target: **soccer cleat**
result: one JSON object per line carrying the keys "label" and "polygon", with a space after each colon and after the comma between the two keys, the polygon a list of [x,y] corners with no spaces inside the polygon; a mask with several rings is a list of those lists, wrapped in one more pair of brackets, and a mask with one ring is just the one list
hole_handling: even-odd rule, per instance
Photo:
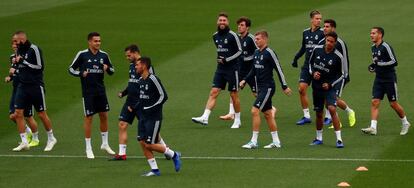
{"label": "soccer cleat", "polygon": [[24,142],[21,143],[16,147],[12,149],[12,151],[17,152],[19,152],[23,150],[29,150],[30,148],[29,144],[27,143],[22,143]]}
{"label": "soccer cleat", "polygon": [[101,150],[105,151],[110,155],[115,155],[115,153],[110,147],[108,144],[102,144],[101,146]]}
{"label": "soccer cleat", "polygon": [[148,172],[143,173],[141,176],[145,177],[156,176],[160,176],[161,174],[159,170],[158,169],[154,169]]}
{"label": "soccer cleat", "polygon": [[367,127],[369,128],[365,128],[361,129],[362,132],[366,134],[375,135],[377,134],[377,130],[371,127]]}
{"label": "soccer cleat", "polygon": [[203,117],[193,117],[192,120],[195,124],[196,123],[203,125],[208,125],[208,119],[204,119]]}
{"label": "soccer cleat", "polygon": [[[333,129],[334,128],[333,125],[332,125],[327,128],[329,129]],[[340,123],[340,128],[342,128],[342,123]]]}
{"label": "soccer cleat", "polygon": [[120,155],[116,154],[112,159],[109,159],[109,161],[123,161],[127,159],[126,155]]}
{"label": "soccer cleat", "polygon": [[254,142],[250,141],[248,143],[242,146],[242,148],[249,149],[254,149],[258,148],[258,144]]}
{"label": "soccer cleat", "polygon": [[31,147],[35,147],[39,145],[39,140],[31,140],[31,142],[29,142],[29,146]]}
{"label": "soccer cleat", "polygon": [[351,127],[353,127],[354,126],[356,122],[356,118],[355,113],[356,112],[352,111],[348,113],[349,125]]}
{"label": "soccer cleat", "polygon": [[342,141],[341,140],[337,140],[336,145],[337,148],[344,148],[344,145]]}
{"label": "soccer cleat", "polygon": [[48,151],[47,152],[52,150],[54,146],[57,142],[58,141],[54,138],[52,139],[47,141],[46,147],[45,147],[44,151]]}
{"label": "soccer cleat", "polygon": [[231,127],[232,129],[236,129],[240,128],[241,124],[240,122],[234,122]]}
{"label": "soccer cleat", "polygon": [[323,143],[323,141],[321,140],[315,139],[309,144],[312,146],[318,145],[322,145]]}
{"label": "soccer cleat", "polygon": [[175,153],[172,159],[175,167],[175,171],[177,172],[180,171],[181,167],[181,153],[176,151],[173,153]]}
{"label": "soccer cleat", "polygon": [[27,133],[26,131],[26,135],[28,143],[31,143],[32,139],[32,133],[31,132]]}
{"label": "soccer cleat", "polygon": [[264,146],[265,149],[277,148],[281,148],[281,144],[276,142],[273,142],[268,145]]}
{"label": "soccer cleat", "polygon": [[402,127],[400,134],[401,136],[402,134],[402,136],[407,134],[409,129],[410,125],[409,123],[405,123],[407,124],[403,124]]}
{"label": "soccer cleat", "polygon": [[324,120],[323,124],[326,125],[330,125],[332,123],[332,119],[328,118],[324,118]]}
{"label": "soccer cleat", "polygon": [[88,159],[94,159],[95,157],[93,153],[92,149],[87,149],[86,151],[86,155]]}
{"label": "soccer cleat", "polygon": [[297,120],[296,125],[302,125],[311,123],[311,119],[309,118],[304,117],[302,118],[298,121]]}
{"label": "soccer cleat", "polygon": [[225,115],[218,117],[222,120],[234,120],[234,114],[229,114]]}

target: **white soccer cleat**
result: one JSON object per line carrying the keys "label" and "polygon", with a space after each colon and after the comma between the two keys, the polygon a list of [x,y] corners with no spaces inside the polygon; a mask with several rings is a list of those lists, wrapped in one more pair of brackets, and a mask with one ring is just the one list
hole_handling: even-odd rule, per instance
{"label": "white soccer cleat", "polygon": [[45,151],[47,152],[52,150],[54,146],[57,142],[57,139],[55,138],[52,139],[47,141],[47,144],[44,150]]}
{"label": "white soccer cleat", "polygon": [[365,128],[361,129],[362,132],[366,134],[375,135],[377,134],[377,130],[371,127],[367,127],[369,128]]}
{"label": "white soccer cleat", "polygon": [[277,148],[281,148],[281,144],[276,142],[273,142],[268,145],[264,146],[265,149]]}
{"label": "white soccer cleat", "polygon": [[12,149],[12,151],[17,152],[19,152],[23,150],[29,150],[30,148],[29,144],[27,143],[22,143],[24,142],[21,143],[16,147]]}
{"label": "white soccer cleat", "polygon": [[403,124],[402,127],[400,134],[401,136],[402,134],[402,136],[407,134],[410,126],[410,123],[405,123],[407,124]]}
{"label": "white soccer cleat", "polygon": [[196,123],[203,125],[208,125],[208,119],[206,119],[201,116],[199,117],[193,117],[192,120],[195,124]]}
{"label": "white soccer cleat", "polygon": [[105,151],[110,155],[115,155],[115,152],[111,149],[109,145],[105,144],[102,144],[101,146],[101,150]]}
{"label": "white soccer cleat", "polygon": [[253,149],[258,148],[258,144],[254,142],[251,141],[246,144],[242,146],[242,148],[247,149]]}
{"label": "white soccer cleat", "polygon": [[234,122],[231,127],[233,129],[237,129],[241,127],[241,122]]}
{"label": "white soccer cleat", "polygon": [[86,151],[86,155],[88,159],[94,159],[95,157],[93,153],[92,149],[87,149]]}

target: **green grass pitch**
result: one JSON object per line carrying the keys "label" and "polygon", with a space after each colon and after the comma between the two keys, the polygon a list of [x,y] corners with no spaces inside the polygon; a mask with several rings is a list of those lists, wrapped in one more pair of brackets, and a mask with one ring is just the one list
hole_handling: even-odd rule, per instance
{"label": "green grass pitch", "polygon": [[[234,187],[335,187],[339,182],[346,181],[353,187],[412,187],[414,181],[411,177],[414,170],[414,131],[403,137],[399,135],[401,121],[385,100],[381,108],[377,136],[362,135],[359,129],[369,125],[371,89],[374,75],[367,72],[367,67],[371,61],[369,31],[372,26],[383,26],[385,30],[385,40],[393,46],[399,63],[397,70],[400,101],[406,111],[409,120],[413,120],[414,111],[412,105],[413,90],[410,73],[414,68],[411,46],[414,27],[412,20],[413,1],[406,0],[396,1],[320,0],[266,1],[192,1],[188,0],[162,1],[58,0],[31,1],[27,0],[3,0],[0,4],[0,73],[7,76],[11,34],[18,29],[27,31],[30,40],[43,50],[45,61],[45,79],[48,111],[58,142],[53,151],[48,153],[43,152],[47,136],[41,124],[38,120],[41,145],[26,152],[14,153],[10,150],[19,142],[15,125],[8,119],[8,105],[12,85],[0,82],[0,187]],[[230,14],[231,29],[236,30],[235,20],[240,16],[248,16],[253,20],[252,32],[265,28],[270,34],[270,45],[278,55],[290,87],[296,92],[299,70],[291,67],[290,62],[299,48],[302,30],[309,26],[308,12],[314,9],[320,10],[325,18],[334,18],[338,23],[337,32],[349,47],[351,81],[344,91],[343,97],[357,113],[357,123],[355,128],[348,128],[346,114],[339,110],[343,125],[344,149],[335,149],[334,131],[326,129],[324,133],[325,145],[318,147],[307,146],[315,135],[314,124],[301,127],[295,125],[295,121],[302,115],[297,92],[291,97],[283,96],[279,84],[273,100],[278,110],[277,121],[283,148],[279,150],[243,150],[240,146],[248,141],[251,135],[251,121],[250,110],[253,98],[248,90],[241,91],[242,115],[242,127],[237,130],[230,130],[231,123],[220,121],[218,116],[228,112],[228,92],[222,93],[210,118],[208,127],[202,127],[191,122],[190,117],[201,115],[207,98],[215,66],[215,50],[211,38],[216,26],[216,14],[223,9]],[[116,70],[114,76],[106,76],[105,81],[111,109],[109,116],[110,144],[113,150],[118,151],[117,119],[124,101],[117,98],[116,93],[126,86],[128,64],[124,57],[123,48],[131,43],[138,43],[144,55],[152,57],[156,71],[166,88],[169,98],[164,109],[165,116],[161,133],[171,148],[183,152],[183,167],[181,172],[175,173],[171,161],[166,161],[159,155],[158,163],[163,176],[156,178],[144,178],[139,175],[149,168],[135,139],[136,125],[129,127],[128,160],[123,162],[107,162],[107,156],[99,151],[100,139],[96,117],[92,139],[96,160],[87,160],[85,156],[82,122],[83,116],[79,79],[69,76],[67,69],[77,52],[87,48],[86,34],[96,30],[102,34],[102,49],[109,53]],[[258,141],[261,146],[267,144],[271,139],[264,121]],[[357,166],[367,166],[369,172],[355,172]]]}

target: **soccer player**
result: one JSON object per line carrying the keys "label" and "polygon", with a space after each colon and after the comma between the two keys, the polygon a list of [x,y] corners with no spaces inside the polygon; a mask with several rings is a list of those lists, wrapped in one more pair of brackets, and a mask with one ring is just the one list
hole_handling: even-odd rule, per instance
{"label": "soccer player", "polygon": [[[349,60],[347,46],[345,42],[340,38],[338,36],[335,48],[337,50],[341,53],[344,59],[343,64],[344,62],[343,67],[345,78],[345,80],[338,84],[336,88],[337,102],[337,106],[342,109],[346,111],[348,115],[349,124],[350,128],[354,126],[356,122],[355,113],[347,104],[341,97],[342,92],[346,84],[350,81],[349,72]],[[330,32],[336,32],[336,21],[332,19],[328,19],[324,20],[324,34],[326,34]],[[330,125],[332,121],[332,119],[330,115],[330,113],[325,113],[324,124],[325,125]],[[325,37],[324,39],[320,41],[319,45],[324,45],[326,41],[325,42]],[[332,126],[328,128],[333,128],[333,126]],[[328,111],[326,108],[326,112]]]}
{"label": "soccer player", "polygon": [[[253,35],[249,33],[249,30],[251,25],[251,21],[249,18],[242,16],[244,17],[240,17],[237,21],[238,27],[238,31],[242,48],[243,51],[241,56],[241,60],[238,65],[239,65],[239,78],[243,78],[249,73],[253,66],[253,55],[257,47],[254,41],[254,37]],[[233,120],[235,112],[233,103],[230,97],[230,101],[229,112],[227,115],[221,116],[220,115],[220,119],[225,120]],[[250,88],[253,95],[254,96],[256,96],[256,82],[254,77],[246,81]]]}
{"label": "soccer player", "polygon": [[[141,56],[139,47],[135,44],[131,44],[125,48],[125,56],[130,63],[129,70],[129,79],[127,88],[117,94],[121,98],[127,96],[125,103],[119,116],[119,125],[118,123],[119,131],[119,153],[114,156],[113,160],[126,160],[127,136],[127,128],[130,123],[131,126],[136,115],[134,112],[130,112],[127,107],[132,107],[138,102],[139,98],[139,85],[138,83],[141,77],[135,70],[135,63]],[[160,143],[166,146],[166,144],[160,136]],[[154,74],[152,65],[149,70],[150,74]]]}
{"label": "soccer player", "polygon": [[324,36],[323,30],[320,27],[322,16],[320,12],[316,10],[310,11],[310,19],[311,27],[303,31],[302,44],[300,49],[295,56],[292,65],[295,69],[298,65],[297,60],[305,53],[305,59],[304,64],[301,69],[300,77],[299,82],[299,89],[300,99],[304,115],[300,120],[295,123],[298,125],[302,125],[306,124],[311,123],[311,120],[307,95],[307,89],[311,83],[312,79],[312,75],[309,74],[309,58],[314,48]]}
{"label": "soccer player", "polygon": [[[12,151],[28,150],[30,147],[25,132],[24,110],[29,108],[34,107],[47,132],[48,140],[44,151],[51,151],[58,140],[54,136],[51,122],[46,111],[45,94],[43,78],[44,63],[42,55],[42,52],[38,46],[31,43],[28,39],[26,33],[22,31],[16,32],[18,48],[17,51],[16,56],[13,62],[18,65],[18,71],[17,78],[19,79],[19,83],[17,87],[15,99],[15,118],[22,142]],[[37,135],[37,131],[35,131],[36,135]]]}
{"label": "soccer player", "polygon": [[344,59],[342,55],[335,47],[337,40],[337,34],[334,32],[325,33],[325,44],[323,45],[316,46],[309,59],[309,70],[312,74],[313,78],[312,82],[314,110],[316,111],[316,137],[310,145],[319,145],[323,144],[322,131],[323,133],[323,122],[324,104],[326,103],[327,108],[332,117],[333,124],[336,136],[336,148],[343,148],[344,146],[341,136],[340,121],[336,113],[336,87],[345,79],[343,63]]}
{"label": "soccer player", "polygon": [[213,36],[213,40],[216,46],[217,50],[217,68],[214,76],[212,88],[204,111],[203,115],[199,117],[193,117],[192,121],[203,125],[207,125],[209,116],[216,103],[216,100],[221,90],[225,89],[226,84],[228,83],[228,88],[235,111],[235,115],[234,122],[231,128],[239,128],[241,124],[240,117],[240,103],[238,95],[238,84],[239,80],[238,76],[238,59],[242,53],[242,50],[239,38],[236,33],[230,30],[229,25],[228,15],[225,13],[221,13],[218,15],[217,24],[218,30]]}
{"label": "soccer player", "polygon": [[139,101],[135,104],[133,108],[129,107],[129,111],[134,111],[137,113],[139,120],[138,134],[137,138],[141,145],[144,154],[152,170],[142,175],[143,176],[160,176],[160,172],[157,165],[153,152],[163,153],[172,158],[177,173],[181,167],[180,152],[175,152],[164,145],[157,143],[162,122],[162,114],[163,104],[167,101],[168,97],[166,92],[159,78],[152,74],[151,74],[149,70],[151,66],[151,59],[147,57],[141,57],[135,65],[136,72],[141,76],[139,83]]}
{"label": "soccer player", "polygon": [[69,68],[69,73],[74,76],[80,77],[82,88],[84,115],[84,128],[85,132],[86,154],[88,159],[94,159],[94,156],[91,144],[91,132],[93,116],[94,114],[99,113],[100,123],[100,128],[102,140],[101,150],[105,151],[112,156],[116,153],[110,148],[108,141],[108,116],[109,106],[107,98],[103,78],[106,71],[110,76],[115,72],[107,53],[101,50],[100,51],[101,41],[100,34],[96,32],[92,32],[88,34],[88,49],[78,52]]}
{"label": "soccer player", "polygon": [[[7,83],[12,82],[13,89],[10,101],[9,110],[9,119],[16,123],[15,106],[14,108],[16,92],[19,82],[18,75],[17,77],[18,71],[18,64],[13,63],[13,61],[15,61],[17,50],[17,35],[13,33],[12,40],[12,49],[14,53],[10,56],[11,67],[9,70],[9,75],[5,77],[5,82]],[[27,136],[28,142],[30,147],[34,147],[39,145],[39,142],[37,128],[37,122],[34,120],[33,115],[32,106],[31,106],[26,109],[24,109],[24,116],[27,124],[25,126],[26,138]]]}
{"label": "soccer player", "polygon": [[268,33],[265,31],[260,31],[255,34],[255,42],[258,48],[254,53],[253,62],[254,62],[254,66],[247,76],[240,82],[240,87],[244,87],[247,81],[253,77],[256,77],[257,81],[257,97],[251,110],[252,116],[252,127],[253,131],[251,141],[241,147],[243,148],[250,149],[257,148],[258,144],[257,140],[260,128],[260,110],[264,115],[267,123],[273,140],[269,145],[264,146],[264,148],[280,148],[281,144],[278,135],[276,122],[274,118],[272,106],[272,97],[275,91],[275,82],[273,76],[273,68],[277,71],[280,83],[284,93],[287,95],[291,95],[291,90],[288,86],[277,56],[273,50],[268,47]]}
{"label": "soccer player", "polygon": [[372,64],[370,64],[368,68],[371,73],[375,72],[376,74],[375,80],[373,86],[372,94],[371,115],[371,123],[370,127],[361,129],[363,133],[373,135],[377,135],[377,121],[379,114],[379,108],[381,101],[384,97],[386,93],[391,106],[395,111],[401,119],[402,125],[400,135],[407,135],[410,125],[408,121],[404,111],[401,105],[397,102],[398,98],[397,87],[397,78],[395,68],[398,65],[396,57],[392,48],[387,42],[383,41],[384,33],[384,29],[381,27],[372,27],[370,34],[371,40],[373,44],[371,48],[372,54]]}

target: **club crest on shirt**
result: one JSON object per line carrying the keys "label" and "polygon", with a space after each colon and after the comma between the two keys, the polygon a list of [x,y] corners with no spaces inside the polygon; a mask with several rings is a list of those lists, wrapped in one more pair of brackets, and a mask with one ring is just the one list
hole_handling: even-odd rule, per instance
{"label": "club crest on shirt", "polygon": [[318,40],[318,35],[316,35],[315,38],[315,40]]}
{"label": "club crest on shirt", "polygon": [[246,41],[244,41],[243,44],[244,47],[248,46],[247,45]]}
{"label": "club crest on shirt", "polygon": [[378,56],[381,56],[381,51],[379,49],[378,54]]}
{"label": "club crest on shirt", "polygon": [[332,65],[332,60],[329,60],[328,63],[330,65]]}
{"label": "club crest on shirt", "polygon": [[228,42],[227,38],[226,40],[225,38],[224,43],[227,44]]}
{"label": "club crest on shirt", "polygon": [[263,60],[263,55],[261,55],[260,58],[260,60]]}
{"label": "club crest on shirt", "polygon": [[103,60],[104,59],[100,58],[100,64],[103,64]]}

